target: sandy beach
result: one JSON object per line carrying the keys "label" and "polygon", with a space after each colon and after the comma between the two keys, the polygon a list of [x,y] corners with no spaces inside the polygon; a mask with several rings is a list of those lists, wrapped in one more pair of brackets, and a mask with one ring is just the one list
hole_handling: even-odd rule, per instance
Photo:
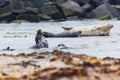
{"label": "sandy beach", "polygon": [[104,57],[106,58],[100,58],[88,56],[84,54],[80,54],[80,55],[66,52],[58,51],[54,51],[52,52],[48,52],[38,53],[34,52],[29,54],[21,53],[17,55],[15,55],[1,54],[0,57],[1,62],[0,65],[0,80],[116,80],[120,79],[120,59],[118,58]]}

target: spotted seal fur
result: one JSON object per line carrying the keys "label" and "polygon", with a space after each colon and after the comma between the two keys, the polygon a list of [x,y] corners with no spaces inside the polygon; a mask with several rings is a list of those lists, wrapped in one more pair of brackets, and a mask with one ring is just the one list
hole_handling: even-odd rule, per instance
{"label": "spotted seal fur", "polygon": [[48,48],[48,43],[46,39],[44,37],[41,29],[40,28],[37,32],[36,37],[35,35],[35,39],[36,45],[35,45],[30,48],[37,49],[44,48]]}

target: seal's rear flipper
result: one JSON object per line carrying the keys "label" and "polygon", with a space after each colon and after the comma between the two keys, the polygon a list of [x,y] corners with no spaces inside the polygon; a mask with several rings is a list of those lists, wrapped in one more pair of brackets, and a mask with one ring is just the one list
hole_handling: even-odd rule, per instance
{"label": "seal's rear flipper", "polygon": [[73,27],[68,27],[60,26],[65,30],[71,30],[72,28]]}

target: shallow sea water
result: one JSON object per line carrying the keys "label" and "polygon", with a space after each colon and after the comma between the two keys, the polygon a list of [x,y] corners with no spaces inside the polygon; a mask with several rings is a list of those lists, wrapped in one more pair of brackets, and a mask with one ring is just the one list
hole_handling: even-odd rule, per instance
{"label": "shallow sea water", "polygon": [[[7,24],[1,23],[0,26],[0,54],[6,53],[7,54],[16,54],[25,52],[26,53],[30,53],[35,51],[40,52],[48,51],[52,51],[57,45],[62,43],[69,47],[72,47],[72,49],[63,49],[63,51],[65,51],[77,54],[86,54],[91,56],[104,57],[108,56],[115,57],[120,57],[120,21],[113,19],[115,20],[106,20],[102,21],[98,20],[90,20],[74,21],[56,22],[48,22],[30,23],[13,23]],[[39,29],[43,29],[41,30],[51,32],[58,33],[64,31],[61,27],[61,26],[74,27],[85,27],[95,25],[101,25],[106,23],[110,23],[114,25],[115,26],[111,29],[110,36],[98,36],[84,37],[66,38],[45,38],[47,39],[49,44],[49,48],[45,49],[41,49],[37,50],[30,49],[30,47],[34,45],[35,43],[34,39],[36,34],[36,31]],[[8,47],[9,45],[11,49],[12,48],[17,50],[14,51],[3,51],[3,49]]]}

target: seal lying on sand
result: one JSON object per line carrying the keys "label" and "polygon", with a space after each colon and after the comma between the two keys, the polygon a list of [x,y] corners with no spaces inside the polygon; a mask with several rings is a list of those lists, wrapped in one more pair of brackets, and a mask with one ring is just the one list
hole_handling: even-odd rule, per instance
{"label": "seal lying on sand", "polygon": [[110,32],[110,31],[113,26],[112,24],[106,24],[97,26],[83,27],[61,27],[66,31],[56,34],[48,32],[43,32],[43,35],[46,37],[74,37],[87,36],[109,36]]}
{"label": "seal lying on sand", "polygon": [[43,36],[48,37],[78,37],[78,33],[79,34],[82,32],[80,31],[67,31],[60,33],[56,34],[48,32],[43,32]]}
{"label": "seal lying on sand", "polygon": [[44,48],[48,48],[48,43],[46,39],[44,37],[41,30],[39,29],[37,32],[37,34],[35,38],[36,45],[35,45],[30,48],[37,49]]}
{"label": "seal lying on sand", "polygon": [[112,24],[105,24],[103,25],[97,26],[83,27],[85,28],[81,27],[83,28],[79,27],[68,27],[70,28],[66,27],[61,27],[66,31],[81,31],[81,33],[77,35],[80,36],[109,36],[110,31],[113,26]]}

